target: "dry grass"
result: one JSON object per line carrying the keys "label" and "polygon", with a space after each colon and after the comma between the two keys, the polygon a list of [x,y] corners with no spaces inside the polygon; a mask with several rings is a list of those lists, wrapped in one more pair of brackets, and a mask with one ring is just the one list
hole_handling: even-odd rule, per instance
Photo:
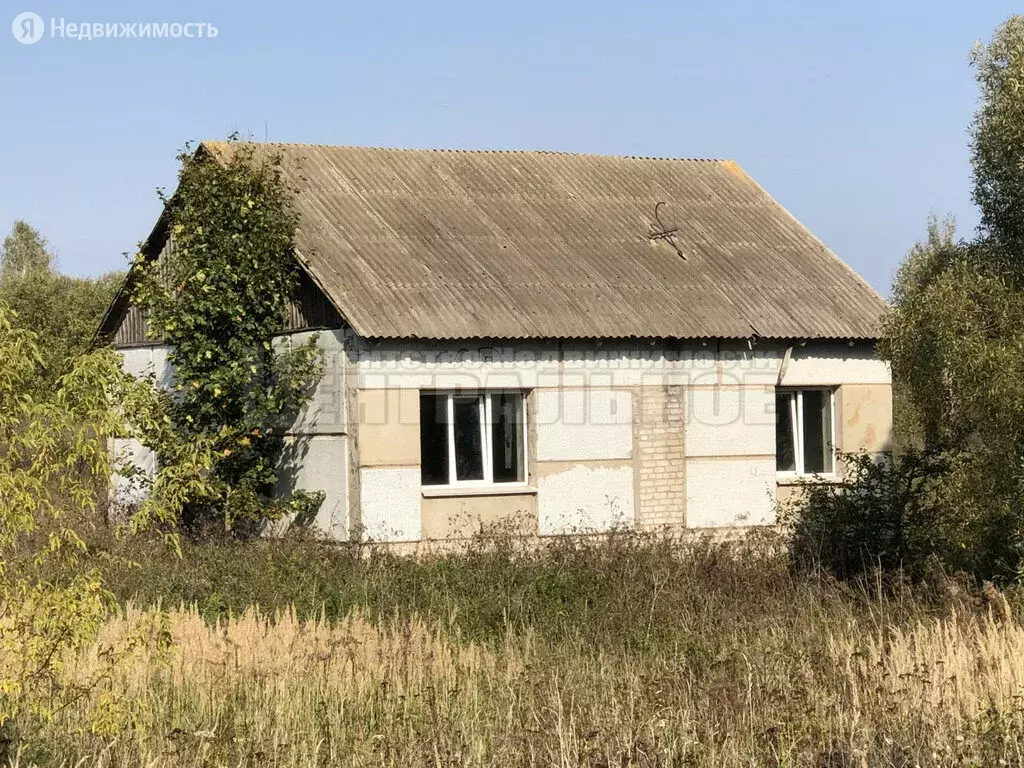
{"label": "dry grass", "polygon": [[[88,679],[112,647],[143,637],[107,680],[48,723],[22,717],[10,733],[23,741],[12,760],[20,766],[193,768],[358,766],[445,768],[458,766],[661,767],[778,766],[816,768],[1024,765],[1024,626],[1013,615],[1020,596],[938,575],[922,586],[897,580],[847,584],[789,570],[785,556],[755,541],[687,546],[631,535],[592,548],[558,543],[542,552],[520,552],[503,544],[419,560],[358,555],[308,542],[259,542],[249,545],[188,545],[183,561],[141,549],[137,568],[110,567],[106,577],[124,603],[97,641],[66,666],[79,679]],[[161,612],[158,600],[192,606]]]}
{"label": "dry grass", "polygon": [[[341,621],[299,620],[292,612],[269,618],[254,612],[210,626],[195,610],[171,611],[166,621],[174,645],[168,658],[142,649],[95,698],[113,693],[132,706],[118,734],[102,738],[78,732],[87,704],[65,713],[36,736],[49,752],[23,753],[19,760],[107,766],[560,766],[802,766],[1021,765],[1024,631],[997,597],[993,608],[965,615],[954,613],[901,626],[884,626],[869,614],[835,623],[823,612],[793,623],[791,617],[719,643],[720,657],[696,660],[682,645],[641,653],[598,648],[584,640],[548,642],[526,629],[490,643],[469,642],[451,630],[416,617],[376,622],[357,609]],[[98,650],[153,619],[147,612],[132,609],[109,623],[99,644],[84,651],[76,669],[83,675],[97,660]]]}

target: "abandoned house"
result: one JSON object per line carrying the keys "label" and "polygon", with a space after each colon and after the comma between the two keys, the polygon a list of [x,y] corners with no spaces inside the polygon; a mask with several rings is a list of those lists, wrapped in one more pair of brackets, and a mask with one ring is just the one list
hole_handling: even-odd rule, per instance
{"label": "abandoned house", "polygon": [[[892,425],[890,372],[874,353],[884,300],[733,162],[582,155],[540,152],[424,151],[301,145],[264,145],[281,154],[288,179],[296,187],[300,224],[294,247],[303,273],[281,344],[318,333],[328,371],[287,438],[294,448],[281,486],[326,492],[316,522],[331,538],[406,541],[463,537],[495,523],[542,535],[636,527],[715,528],[771,524],[778,502],[805,481],[828,482],[837,475],[839,452],[888,452]],[[103,323],[130,371],[170,381],[166,348],[146,336],[145,316],[121,293]],[[158,225],[147,245],[154,255],[173,245]],[[122,445],[136,463],[151,470],[154,459],[137,445]],[[232,145],[207,141],[202,150],[225,158]]]}

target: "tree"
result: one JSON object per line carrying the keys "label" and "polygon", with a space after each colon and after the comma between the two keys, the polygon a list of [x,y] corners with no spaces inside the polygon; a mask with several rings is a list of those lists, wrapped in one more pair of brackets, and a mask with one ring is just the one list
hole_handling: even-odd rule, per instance
{"label": "tree", "polygon": [[51,271],[53,260],[45,240],[38,231],[22,220],[16,220],[11,233],[4,241],[0,253],[0,279],[24,278],[37,273]]}
{"label": "tree", "polygon": [[973,198],[981,210],[981,236],[993,247],[993,252],[1002,252],[1019,273],[1024,271],[1022,246],[1024,243],[1024,106],[1024,16],[1013,16],[998,28],[988,44],[976,43],[971,59],[980,89],[981,104],[971,128],[971,143],[974,183]]}
{"label": "tree", "polygon": [[[147,382],[126,375],[114,350],[105,349],[79,356],[49,390],[37,393],[34,387],[42,360],[38,337],[31,331],[17,326],[9,309],[0,304],[0,582],[0,727],[21,719],[46,718],[85,695],[124,657],[125,644],[103,653],[100,667],[87,676],[61,674],[70,652],[83,643],[92,640],[113,603],[96,570],[80,565],[86,545],[74,528],[79,516],[92,514],[105,497],[112,466],[108,440],[166,428],[166,397]],[[154,493],[129,525],[134,530],[153,522],[171,524],[180,512],[183,500],[201,492],[213,458],[209,442],[195,441],[179,455],[180,463],[162,469],[154,485]],[[115,704],[107,698],[92,725],[100,731],[113,723]]]}
{"label": "tree", "polygon": [[[306,401],[324,369],[316,339],[292,348],[274,343],[274,336],[283,330],[285,309],[296,285],[299,270],[291,247],[298,220],[277,156],[257,157],[251,145],[233,143],[230,157],[218,158],[186,148],[180,156],[179,186],[172,196],[163,198],[174,246],[157,260],[139,254],[134,265],[137,284],[133,300],[149,310],[149,330],[170,345],[169,361],[175,370],[173,398],[169,413],[175,429],[186,441],[206,437],[216,442],[219,458],[212,474],[219,484],[214,495],[191,500],[188,518],[198,524],[221,521],[227,530],[237,529],[240,521],[257,523],[295,509],[274,499],[284,432]],[[313,500],[301,493],[290,500],[300,508]],[[150,445],[161,456],[177,447],[157,443]]]}
{"label": "tree", "polygon": [[37,389],[52,387],[59,377],[69,369],[73,358],[87,350],[102,316],[123,279],[122,273],[112,273],[96,279],[72,277],[60,274],[54,268],[54,260],[48,250],[46,240],[33,228],[23,221],[17,221],[10,235],[5,239],[0,264],[0,298],[16,316],[12,320],[17,326],[33,331],[39,340],[41,364],[35,371]]}
{"label": "tree", "polygon": [[974,198],[981,211],[980,229],[970,241],[956,240],[954,222],[930,219],[926,240],[912,248],[894,279],[892,307],[885,318],[878,353],[891,363],[900,426],[913,434],[901,436],[901,443],[911,446],[888,467],[876,467],[865,458],[846,462],[852,473],[843,487],[814,490],[798,507],[794,554],[813,552],[844,574],[877,562],[892,567],[920,567],[928,556],[938,556],[948,568],[967,570],[985,578],[1016,579],[1024,572],[1024,97],[1024,17],[1013,17],[996,29],[990,43],[976,45],[971,58],[982,98],[971,128]]}
{"label": "tree", "polygon": [[1013,17],[997,29],[989,45],[977,44],[971,57],[983,98],[971,130],[975,200],[981,211],[981,227],[975,240],[957,243],[952,222],[930,221],[927,240],[912,249],[894,280],[892,310],[887,318],[880,351],[892,362],[894,376],[915,412],[923,440],[928,448],[989,453],[1003,475],[1014,478],[1024,454],[1024,283],[1024,100],[1019,89],[1024,80],[1024,17]]}
{"label": "tree", "polygon": [[971,128],[974,198],[981,211],[981,226],[974,240],[955,241],[953,222],[930,221],[927,240],[912,249],[894,280],[892,309],[885,320],[879,353],[891,362],[895,384],[909,412],[906,422],[914,426],[923,449],[944,456],[942,477],[929,485],[933,520],[945,526],[941,538],[958,551],[949,559],[986,576],[1012,577],[1020,571],[1024,552],[1024,175],[1024,100],[1019,89],[1024,81],[1024,17],[1012,17],[996,30],[990,43],[977,45],[971,58],[981,92],[981,103]]}

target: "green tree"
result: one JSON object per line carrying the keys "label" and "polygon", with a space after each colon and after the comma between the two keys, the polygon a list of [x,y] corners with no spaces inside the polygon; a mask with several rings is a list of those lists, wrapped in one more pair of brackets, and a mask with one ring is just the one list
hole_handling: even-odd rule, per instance
{"label": "green tree", "polygon": [[1021,260],[1024,236],[1024,99],[1021,89],[1024,85],[1024,16],[1013,16],[998,28],[988,44],[976,43],[971,59],[980,89],[981,104],[971,129],[971,143],[974,183],[973,197],[980,209],[982,237],[992,246],[992,253],[1008,257],[1017,272],[1024,272],[1024,264]]}
{"label": "green tree", "polygon": [[1024,17],[1013,17],[997,29],[990,44],[977,44],[972,56],[982,100],[971,130],[975,201],[981,210],[981,226],[977,237],[968,243],[955,241],[953,222],[930,221],[927,240],[912,249],[894,280],[892,310],[886,320],[881,352],[892,362],[894,377],[910,402],[922,440],[929,448],[987,453],[1002,475],[1015,478],[1024,455],[1024,307],[1024,100],[1019,90],[1024,80]]}
{"label": "green tree", "polygon": [[51,271],[53,259],[46,241],[38,231],[22,220],[16,220],[11,233],[4,241],[0,253],[0,279],[23,278],[36,273]]}
{"label": "green tree", "polygon": [[19,326],[33,331],[38,337],[42,362],[36,372],[36,388],[50,388],[62,374],[69,370],[73,359],[87,350],[101,318],[123,279],[122,273],[112,273],[96,279],[71,277],[57,272],[45,240],[36,230],[23,221],[18,221],[4,243],[0,264],[0,298],[16,315],[14,322]]}
{"label": "green tree", "polygon": [[892,308],[886,319],[879,352],[891,362],[899,402],[906,406],[900,425],[914,429],[920,448],[944,458],[926,465],[943,469],[928,485],[932,535],[946,561],[988,576],[1013,576],[1019,572],[1024,552],[1024,393],[1024,102],[1019,89],[1024,80],[1024,17],[1013,17],[997,29],[990,43],[976,45],[972,59],[982,98],[971,132],[975,200],[981,210],[981,227],[973,241],[956,241],[952,222],[930,221],[927,240],[913,248],[894,279]]}
{"label": "green tree", "polygon": [[[36,393],[35,385],[42,359],[38,336],[16,325],[10,309],[0,304],[0,582],[0,726],[48,717],[100,685],[128,649],[123,645],[109,649],[95,673],[88,676],[63,674],[70,651],[93,638],[113,603],[96,570],[80,566],[85,544],[74,528],[82,516],[93,515],[106,496],[111,467],[110,439],[166,429],[166,397],[147,382],[126,375],[114,350],[105,349],[77,357],[51,389]],[[186,499],[201,491],[213,456],[210,444],[197,441],[179,455],[182,463],[163,469],[154,484],[155,492],[129,525],[133,530],[154,522],[172,524]],[[114,722],[118,704],[107,698],[93,725],[101,731]],[[31,737],[31,727],[22,734]]]}
{"label": "green tree", "polygon": [[[283,330],[285,309],[299,277],[291,243],[298,223],[291,190],[285,182],[277,156],[257,157],[251,145],[232,143],[229,156],[213,158],[205,150],[182,152],[177,191],[163,200],[174,246],[157,260],[138,256],[134,267],[138,279],[134,300],[149,310],[149,329],[172,347],[168,358],[175,370],[174,396],[169,414],[177,433],[187,439],[213,437],[220,457],[212,473],[220,485],[212,496],[194,499],[189,512],[190,522],[223,521],[225,528],[237,530],[239,521],[261,522],[293,509],[273,499],[284,442],[282,434],[307,400],[323,369],[316,338],[295,347],[274,342],[274,336]],[[291,501],[301,506],[310,500],[302,494]],[[158,454],[167,452],[168,446],[155,445]]]}

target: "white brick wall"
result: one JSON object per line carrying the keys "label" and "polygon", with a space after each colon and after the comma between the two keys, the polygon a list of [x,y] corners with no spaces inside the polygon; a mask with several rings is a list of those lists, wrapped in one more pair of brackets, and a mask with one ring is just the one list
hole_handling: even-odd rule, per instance
{"label": "white brick wall", "polygon": [[685,451],[684,420],[686,404],[685,388],[678,386],[644,387],[637,390],[640,402],[637,411],[637,421],[639,505],[637,521],[641,527],[658,527],[668,525],[682,525],[685,521]]}

